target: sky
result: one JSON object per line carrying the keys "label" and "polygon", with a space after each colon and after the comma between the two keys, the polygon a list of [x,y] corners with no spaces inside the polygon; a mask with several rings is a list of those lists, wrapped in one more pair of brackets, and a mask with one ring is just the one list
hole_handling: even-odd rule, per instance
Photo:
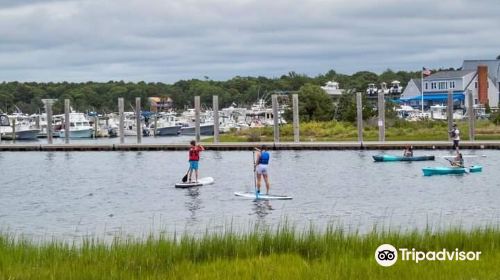
{"label": "sky", "polygon": [[413,71],[426,67],[431,68],[460,67],[464,59],[495,59],[500,53],[500,0],[307,0],[125,0],[0,0],[0,81],[75,82],[120,80],[173,83],[182,79],[199,79],[226,80],[236,76],[263,76],[271,78],[294,72],[311,76],[325,73],[331,69],[346,74],[362,71],[382,72],[387,69]]}

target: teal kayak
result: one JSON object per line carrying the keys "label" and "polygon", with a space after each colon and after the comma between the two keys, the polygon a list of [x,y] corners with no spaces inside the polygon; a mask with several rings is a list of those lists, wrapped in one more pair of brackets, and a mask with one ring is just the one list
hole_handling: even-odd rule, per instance
{"label": "teal kayak", "polygon": [[473,166],[469,167],[426,167],[422,169],[424,174],[424,176],[439,175],[454,174],[463,174],[469,172],[473,173],[476,172],[481,172],[482,170],[482,166]]}
{"label": "teal kayak", "polygon": [[435,156],[415,156],[409,157],[390,155],[377,155],[373,156],[374,161],[378,162],[382,162],[401,161],[418,161],[435,160]]}

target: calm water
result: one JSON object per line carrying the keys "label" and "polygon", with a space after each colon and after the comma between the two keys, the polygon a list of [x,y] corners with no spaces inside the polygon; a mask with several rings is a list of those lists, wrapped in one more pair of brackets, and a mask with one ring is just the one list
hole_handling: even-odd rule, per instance
{"label": "calm water", "polygon": [[[484,172],[459,176],[441,176],[423,177],[421,167],[447,165],[445,160],[438,158],[435,162],[391,163],[374,163],[371,158],[375,151],[290,151],[272,152],[270,173],[273,193],[290,195],[295,198],[290,201],[255,202],[235,197],[234,191],[253,190],[252,152],[221,152],[205,151],[200,164],[201,175],[215,177],[216,184],[193,189],[176,189],[172,186],[181,179],[187,168],[187,152],[0,152],[0,230],[35,237],[52,236],[67,240],[89,235],[104,237],[125,234],[136,236],[163,231],[198,233],[230,225],[243,229],[258,225],[276,225],[286,219],[300,227],[312,223],[321,227],[332,222],[351,229],[368,230],[374,225],[403,229],[457,225],[468,227],[477,225],[500,224],[500,184],[498,177],[500,152],[496,151],[477,151],[478,157],[466,157],[466,164],[482,164]],[[448,155],[446,151],[417,151],[421,154]],[[474,152],[464,151],[468,155]]]}

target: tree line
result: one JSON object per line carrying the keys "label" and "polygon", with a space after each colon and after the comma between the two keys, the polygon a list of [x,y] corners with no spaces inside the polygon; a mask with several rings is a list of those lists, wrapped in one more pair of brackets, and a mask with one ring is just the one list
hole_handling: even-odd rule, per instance
{"label": "tree line", "polygon": [[[147,97],[169,97],[173,99],[175,108],[180,109],[193,106],[193,99],[195,95],[200,95],[202,104],[211,108],[213,94],[219,96],[219,106],[226,107],[234,103],[240,106],[246,106],[274,92],[282,92],[287,93],[300,91],[320,93],[320,86],[331,80],[337,81],[346,92],[364,91],[369,83],[391,82],[393,80],[400,80],[404,86],[412,78],[420,77],[420,72],[393,71],[389,69],[379,75],[373,72],[363,71],[348,75],[331,70],[326,73],[312,77],[294,72],[274,78],[260,77],[243,77],[237,76],[226,81],[202,80],[198,79],[182,80],[169,84],[158,82],[153,83],[139,82],[135,83],[121,81],[73,83],[67,82],[49,82],[45,83],[27,82],[4,82],[0,84],[0,110],[6,113],[14,111],[16,107],[25,113],[35,113],[43,111],[42,99],[58,99],[54,105],[54,113],[62,113],[63,109],[64,99],[70,99],[72,106],[75,110],[83,112],[94,111],[104,113],[117,111],[117,98],[124,97],[127,111],[135,102],[135,97],[141,97],[143,108],[149,108]],[[325,103],[325,94],[317,100],[312,96],[303,95],[302,101],[309,98],[320,105],[318,113],[310,106],[303,112],[306,119],[330,119],[334,117],[334,108],[330,101]],[[349,104],[347,99],[344,103]]]}

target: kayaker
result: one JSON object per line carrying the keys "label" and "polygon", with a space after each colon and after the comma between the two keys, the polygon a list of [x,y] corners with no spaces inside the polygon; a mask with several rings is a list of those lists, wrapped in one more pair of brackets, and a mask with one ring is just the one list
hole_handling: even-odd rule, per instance
{"label": "kayaker", "polygon": [[453,142],[453,149],[457,150],[457,151],[459,150],[459,146],[460,136],[459,137],[460,132],[457,127],[456,123],[454,123],[451,131],[449,131],[450,137],[452,138]]}
{"label": "kayaker", "polygon": [[[203,146],[195,144],[197,143],[193,139],[190,143],[191,146],[189,150],[189,162],[190,166],[189,169],[188,182],[191,183],[195,182],[194,183],[198,182],[198,169],[199,165],[198,165],[200,157],[200,152],[205,150]],[[192,181],[192,177],[193,169],[195,172],[195,181]]]}
{"label": "kayaker", "polygon": [[261,149],[255,148],[257,152],[256,154],[256,158],[254,166],[254,171],[256,172],[257,176],[257,193],[260,194],[261,182],[262,177],[264,177],[264,179],[266,186],[266,194],[269,194],[270,185],[269,181],[268,170],[268,166],[270,158],[270,154],[267,150],[267,146],[263,145],[262,144]]}
{"label": "kayaker", "polygon": [[452,166],[457,167],[462,167],[463,169],[464,165],[464,162],[462,154],[457,151],[457,155],[451,163]]}
{"label": "kayaker", "polygon": [[413,157],[413,147],[409,145],[406,145],[403,156],[406,157]]}

